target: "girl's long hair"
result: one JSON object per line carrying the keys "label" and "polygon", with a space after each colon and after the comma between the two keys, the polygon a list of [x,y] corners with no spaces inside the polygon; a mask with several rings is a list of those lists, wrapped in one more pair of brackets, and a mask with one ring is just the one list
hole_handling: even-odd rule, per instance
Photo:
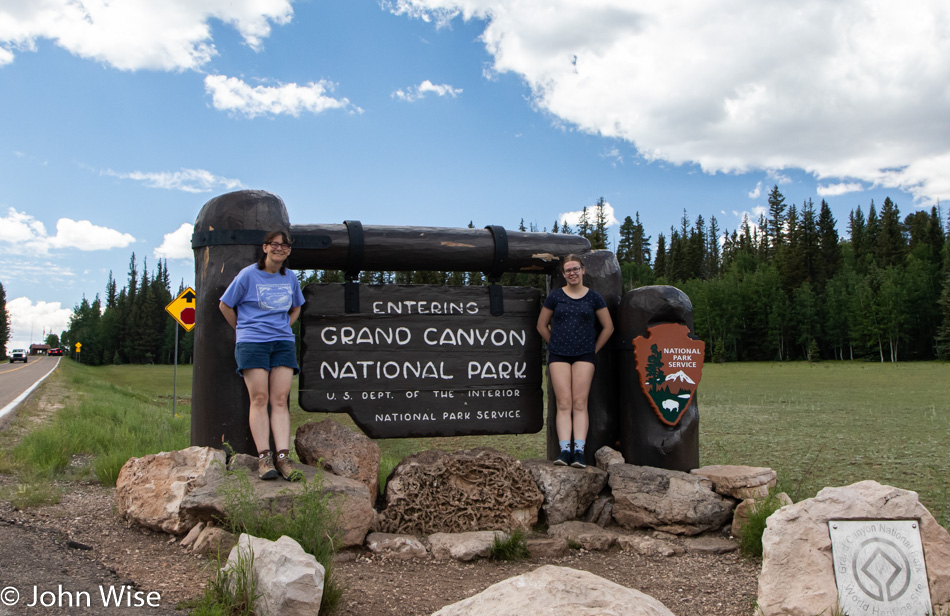
{"label": "girl's long hair", "polygon": [[[285,243],[293,245],[293,241],[288,232],[284,230],[275,230],[267,233],[264,238],[262,244],[266,244],[275,241],[285,242]],[[265,265],[267,253],[262,251],[262,253],[257,262],[258,269],[262,270],[265,269]],[[281,276],[286,274],[286,260],[281,264],[280,271]]]}

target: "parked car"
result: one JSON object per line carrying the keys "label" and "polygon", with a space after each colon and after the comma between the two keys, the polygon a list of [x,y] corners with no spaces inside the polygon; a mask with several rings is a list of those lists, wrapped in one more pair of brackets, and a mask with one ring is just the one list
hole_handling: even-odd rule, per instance
{"label": "parked car", "polygon": [[11,353],[10,359],[10,363],[17,361],[21,361],[27,363],[28,359],[28,355],[25,349],[13,349]]}
{"label": "parked car", "polygon": [[53,347],[55,348],[51,348],[48,354],[51,356],[62,356],[63,352],[61,348]]}

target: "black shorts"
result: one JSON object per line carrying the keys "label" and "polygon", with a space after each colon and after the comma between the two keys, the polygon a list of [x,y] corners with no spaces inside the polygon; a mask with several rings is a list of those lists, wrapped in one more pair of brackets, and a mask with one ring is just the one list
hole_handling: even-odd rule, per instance
{"label": "black shorts", "polygon": [[569,356],[559,355],[549,351],[547,361],[548,364],[559,362],[573,364],[578,361],[596,364],[596,354],[593,352],[575,356]]}

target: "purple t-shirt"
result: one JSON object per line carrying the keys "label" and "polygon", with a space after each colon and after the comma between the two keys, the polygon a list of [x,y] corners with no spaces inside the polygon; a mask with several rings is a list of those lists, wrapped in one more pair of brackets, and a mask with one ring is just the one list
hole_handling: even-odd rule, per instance
{"label": "purple t-shirt", "polygon": [[576,356],[594,352],[596,347],[596,311],[606,307],[606,303],[600,294],[590,288],[582,298],[574,299],[567,295],[561,287],[552,291],[545,300],[544,307],[552,310],[551,335],[548,348],[552,353],[565,356]]}
{"label": "purple t-shirt", "polygon": [[270,342],[280,340],[294,340],[289,321],[289,312],[292,308],[303,305],[304,299],[296,275],[288,268],[282,276],[279,272],[273,274],[259,268],[256,263],[241,270],[234,279],[220,299],[223,303],[236,309],[237,315],[236,342]]}

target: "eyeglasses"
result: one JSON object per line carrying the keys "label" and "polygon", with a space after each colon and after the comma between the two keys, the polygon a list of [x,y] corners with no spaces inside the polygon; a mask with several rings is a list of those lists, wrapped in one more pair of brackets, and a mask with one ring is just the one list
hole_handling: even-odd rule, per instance
{"label": "eyeglasses", "polygon": [[574,268],[565,269],[564,272],[565,275],[572,275],[580,272],[583,269],[580,267],[572,267]]}
{"label": "eyeglasses", "polygon": [[274,250],[289,250],[291,247],[291,245],[287,243],[271,242],[264,245],[270,246]]}

